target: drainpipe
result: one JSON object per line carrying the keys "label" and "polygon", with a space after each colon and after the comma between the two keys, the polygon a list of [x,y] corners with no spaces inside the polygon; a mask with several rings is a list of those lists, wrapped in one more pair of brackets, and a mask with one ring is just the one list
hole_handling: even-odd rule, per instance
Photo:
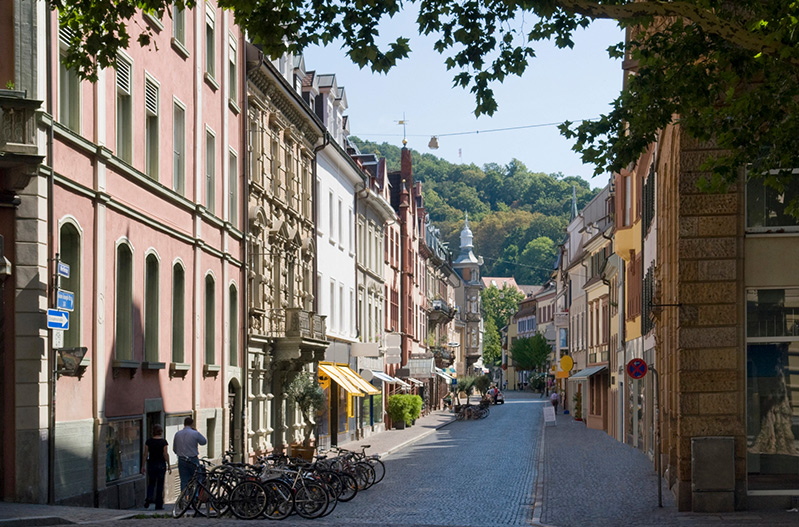
{"label": "drainpipe", "polygon": [[[244,195],[241,219],[243,223],[244,257],[243,267],[244,281],[243,293],[240,300],[241,304],[245,333],[242,340],[243,348],[241,355],[242,364],[241,413],[241,443],[241,461],[247,461],[247,419],[249,384],[249,362],[248,358],[249,348],[249,318],[248,314],[250,298],[249,293],[249,267],[250,258],[248,241],[250,232],[247,210],[249,210],[249,188],[250,166],[245,157],[243,171]],[[249,142],[248,131],[248,107],[247,70],[245,66],[240,83],[243,88],[243,109],[242,113],[243,117],[242,128],[245,144]],[[246,47],[245,49],[245,62],[246,66]]]}
{"label": "drainpipe", "polygon": [[[330,137],[329,132],[325,129],[322,139],[323,141],[321,145],[314,147],[313,152],[312,175],[312,201],[313,237],[315,243],[317,235],[318,210],[317,205],[319,197],[317,194],[317,187],[316,183],[318,170],[318,160],[317,162],[318,153],[330,144]],[[319,309],[319,297],[320,291],[313,295],[313,312],[318,315]],[[317,284],[318,262],[316,255],[313,261],[313,276],[312,278],[313,284]]]}
{"label": "drainpipe", "polygon": [[[52,305],[52,283],[54,272],[53,260],[50,255],[54,248],[54,230],[53,226],[54,212],[53,196],[54,186],[53,150],[54,132],[54,115],[53,90],[51,81],[53,60],[51,47],[52,43],[52,12],[47,1],[45,18],[46,84],[47,110],[50,116],[50,123],[47,139],[47,165],[50,169],[48,176],[47,216],[48,220],[48,263],[47,267],[48,279],[48,305]],[[48,335],[48,394],[49,398],[48,447],[48,504],[55,504],[55,488],[54,468],[55,462],[56,388],[57,377],[55,370],[57,366],[51,335]],[[97,455],[95,455],[95,466],[97,463]],[[95,488],[97,484],[95,476],[94,481]],[[94,445],[98,444],[95,436]]]}

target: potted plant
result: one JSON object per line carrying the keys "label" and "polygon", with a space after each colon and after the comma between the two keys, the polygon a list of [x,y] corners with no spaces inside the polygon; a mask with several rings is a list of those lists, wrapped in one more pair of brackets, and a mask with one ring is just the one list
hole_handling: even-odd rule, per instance
{"label": "potted plant", "polygon": [[411,423],[411,406],[407,395],[403,394],[397,394],[389,396],[388,401],[387,412],[393,423],[396,429],[403,429]]}
{"label": "potted plant", "polygon": [[314,450],[312,434],[315,423],[312,419],[316,412],[323,407],[325,401],[324,392],[311,372],[301,372],[293,378],[286,387],[286,393],[288,397],[297,407],[302,415],[305,424],[303,446],[292,445],[292,455],[309,459],[313,458]]}
{"label": "potted plant", "polygon": [[409,403],[411,420],[411,424],[415,424],[415,420],[420,417],[423,404],[423,400],[421,396],[417,395],[407,395]]}
{"label": "potted plant", "polygon": [[582,421],[582,392],[578,392],[573,396],[574,406],[574,419],[578,421]]}

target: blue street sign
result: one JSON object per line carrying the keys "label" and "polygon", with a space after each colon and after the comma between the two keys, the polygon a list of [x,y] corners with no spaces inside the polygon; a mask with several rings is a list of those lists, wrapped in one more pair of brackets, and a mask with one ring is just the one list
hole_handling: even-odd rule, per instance
{"label": "blue street sign", "polygon": [[47,329],[56,329],[69,330],[69,312],[55,309],[48,309],[47,314]]}
{"label": "blue street sign", "polygon": [[62,262],[58,262],[57,270],[57,274],[65,278],[69,278],[70,276],[70,266],[67,264]]}
{"label": "blue street sign", "polygon": [[70,311],[74,311],[74,293],[64,290],[57,290],[57,308],[63,310]]}

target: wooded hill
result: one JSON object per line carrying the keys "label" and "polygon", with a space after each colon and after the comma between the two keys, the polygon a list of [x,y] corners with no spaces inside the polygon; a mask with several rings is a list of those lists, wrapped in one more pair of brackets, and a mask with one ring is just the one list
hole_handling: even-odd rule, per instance
{"label": "wooded hill", "polygon": [[[475,254],[484,257],[483,276],[513,276],[519,284],[541,284],[547,280],[554,266],[557,246],[564,238],[571,211],[572,187],[576,188],[577,208],[579,212],[600,190],[592,190],[588,182],[580,177],[532,172],[516,158],[506,165],[492,163],[479,167],[473,164],[454,164],[433,155],[411,150],[414,179],[423,182],[424,203],[433,224],[440,229],[443,240],[449,243],[452,250],[457,255],[460,231],[463,225],[464,213],[468,211],[471,228],[474,235]],[[389,171],[399,170],[401,148],[387,143],[379,144],[350,137],[362,153],[373,153],[386,158]]]}

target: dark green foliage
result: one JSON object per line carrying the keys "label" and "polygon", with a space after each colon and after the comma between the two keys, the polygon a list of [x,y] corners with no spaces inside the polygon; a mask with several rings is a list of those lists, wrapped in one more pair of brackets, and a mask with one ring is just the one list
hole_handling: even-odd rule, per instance
{"label": "dark green foliage", "polygon": [[488,375],[482,375],[475,378],[474,382],[474,386],[480,393],[480,394],[484,396],[490,387],[491,383],[491,377]]}
{"label": "dark green foliage", "polygon": [[545,337],[539,333],[534,336],[527,338],[520,338],[515,341],[510,351],[513,360],[517,367],[522,370],[536,370],[541,372],[548,357],[552,350],[551,346],[547,343]]}
{"label": "dark green foliage", "polygon": [[483,349],[483,362],[487,367],[492,366],[499,366],[501,363],[502,354],[500,336],[495,324],[492,318],[485,318]]}

